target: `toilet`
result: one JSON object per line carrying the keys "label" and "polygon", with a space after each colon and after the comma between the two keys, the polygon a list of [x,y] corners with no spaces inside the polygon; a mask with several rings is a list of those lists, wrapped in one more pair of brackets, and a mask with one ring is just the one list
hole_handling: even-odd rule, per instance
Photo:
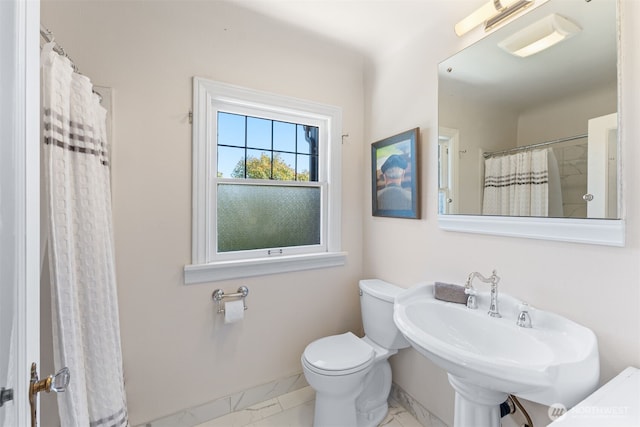
{"label": "toilet", "polygon": [[378,425],[386,415],[388,410],[387,401],[391,386],[391,369],[387,358],[410,345],[397,328],[393,320],[393,307],[395,296],[404,289],[380,280],[373,279],[359,281],[360,300],[365,337],[359,338],[351,332],[321,338],[311,343],[305,348],[301,361],[306,380],[316,393],[314,421],[314,427],[373,427]]}

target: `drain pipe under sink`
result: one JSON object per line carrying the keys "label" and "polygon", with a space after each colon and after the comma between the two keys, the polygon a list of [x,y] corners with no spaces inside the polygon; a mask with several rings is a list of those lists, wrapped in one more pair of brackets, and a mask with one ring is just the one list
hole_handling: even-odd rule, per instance
{"label": "drain pipe under sink", "polygon": [[526,420],[525,424],[522,425],[522,427],[534,427],[533,423],[529,415],[526,410],[515,395],[510,395],[507,400],[500,405],[500,411],[501,417],[515,413],[518,408],[522,413]]}

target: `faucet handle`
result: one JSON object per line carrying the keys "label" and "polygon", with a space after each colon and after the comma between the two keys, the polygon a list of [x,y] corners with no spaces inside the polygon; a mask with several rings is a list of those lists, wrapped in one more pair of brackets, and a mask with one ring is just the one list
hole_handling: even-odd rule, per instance
{"label": "faucet handle", "polygon": [[466,306],[470,309],[477,309],[477,301],[476,297],[477,291],[473,288],[465,288],[464,293],[468,296]]}
{"label": "faucet handle", "polygon": [[519,306],[520,313],[519,313],[516,324],[520,327],[527,328],[532,328],[531,319],[529,312],[529,304],[523,301]]}

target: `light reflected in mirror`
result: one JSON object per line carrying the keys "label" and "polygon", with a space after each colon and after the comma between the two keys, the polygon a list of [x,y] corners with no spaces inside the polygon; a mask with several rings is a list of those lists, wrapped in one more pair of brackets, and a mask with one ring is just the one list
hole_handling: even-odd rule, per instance
{"label": "light reflected in mirror", "polygon": [[[617,25],[615,0],[550,0],[441,63],[439,69],[439,214],[492,215],[573,218],[619,218],[618,142]],[[500,43],[554,13],[580,27],[576,34],[545,50],[527,57],[516,56],[499,47]]]}

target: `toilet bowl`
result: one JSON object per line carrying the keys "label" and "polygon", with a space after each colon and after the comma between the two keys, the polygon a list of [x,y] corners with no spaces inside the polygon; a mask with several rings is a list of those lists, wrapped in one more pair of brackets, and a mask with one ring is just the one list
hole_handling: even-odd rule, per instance
{"label": "toilet bowl", "polygon": [[359,338],[350,332],[318,339],[308,345],[302,355],[301,360],[305,377],[310,386],[316,391],[316,403],[314,417],[314,427],[344,426],[355,427],[375,427],[384,418],[388,410],[387,401],[391,386],[391,369],[387,359],[401,348],[407,348],[409,344],[396,328],[393,319],[393,303],[395,296],[403,289],[379,280],[360,280],[361,305],[365,337]]}

